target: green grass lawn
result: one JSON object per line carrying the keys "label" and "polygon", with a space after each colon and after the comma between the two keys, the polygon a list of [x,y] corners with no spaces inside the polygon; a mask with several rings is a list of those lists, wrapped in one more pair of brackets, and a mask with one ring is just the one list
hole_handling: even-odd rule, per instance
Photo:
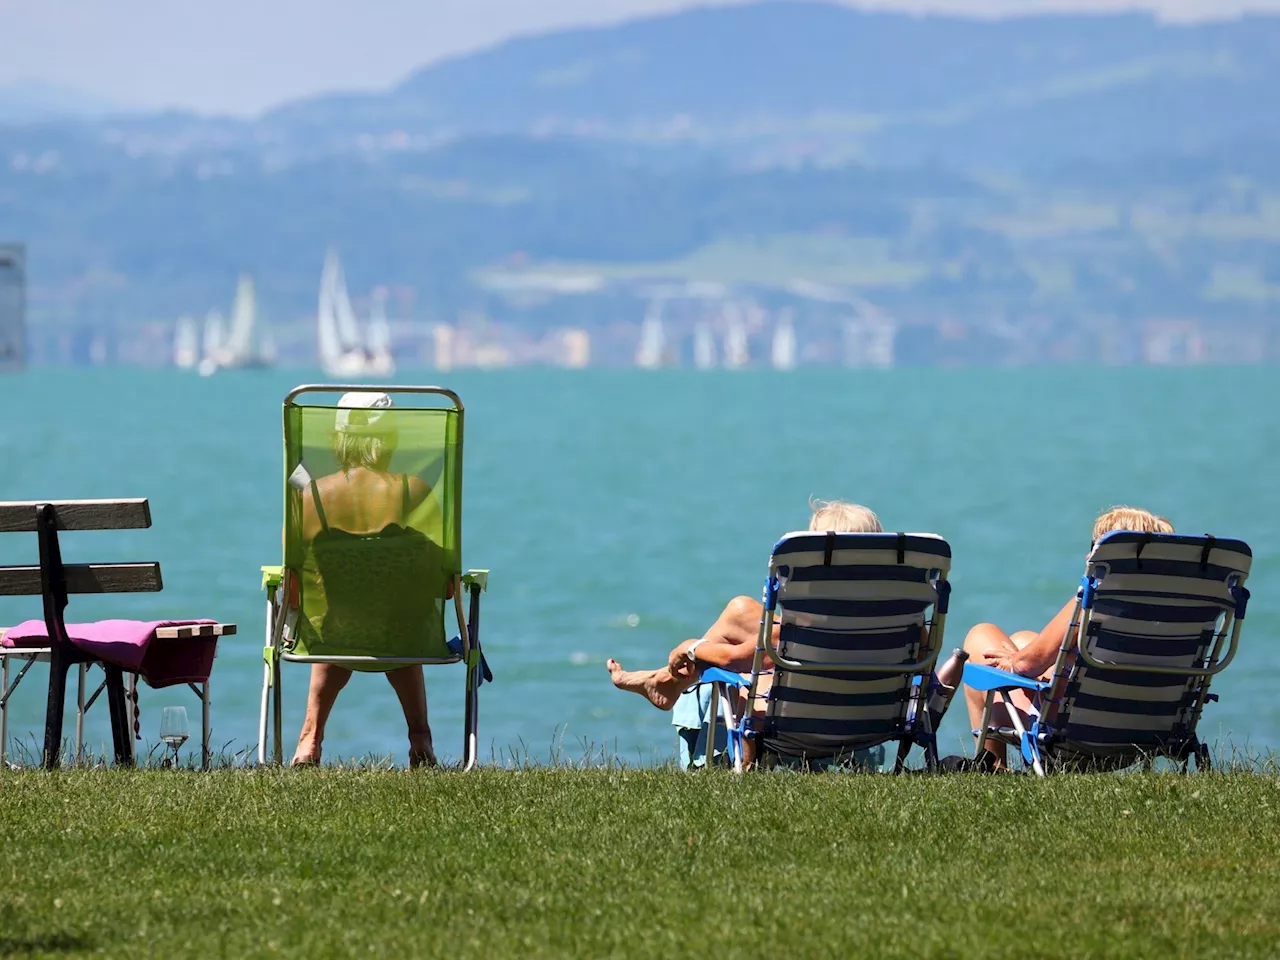
{"label": "green grass lawn", "polygon": [[722,956],[835,957],[1276,956],[1280,944],[1280,777],[1252,774],[1063,776],[1045,782],[1022,776],[749,775],[569,769],[416,773],[323,769],[306,771],[225,770],[209,774],[159,770],[0,773],[0,955],[239,956]]}

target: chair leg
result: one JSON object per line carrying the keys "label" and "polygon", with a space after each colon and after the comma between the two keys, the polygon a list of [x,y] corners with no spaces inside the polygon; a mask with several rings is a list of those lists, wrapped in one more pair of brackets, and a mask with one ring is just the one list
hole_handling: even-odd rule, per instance
{"label": "chair leg", "polygon": [[985,748],[986,735],[990,724],[990,720],[996,694],[995,690],[989,690],[987,694],[979,724],[974,757],[975,761],[980,759]]}
{"label": "chair leg", "polygon": [[[718,736],[718,724],[725,701],[726,695],[723,683],[717,681],[711,684],[711,694],[706,723],[706,741],[704,755],[704,769],[711,769],[715,762],[715,753]],[[726,737],[726,752],[728,756],[729,765],[733,764],[735,751],[732,742],[732,730],[727,730]]]}
{"label": "chair leg", "polygon": [[1212,768],[1212,763],[1209,748],[1207,744],[1198,743],[1194,752],[1197,772],[1209,772]]}
{"label": "chair leg", "polygon": [[9,656],[2,656],[0,660],[0,767],[3,767],[6,761],[8,730],[8,708],[10,661]]}
{"label": "chair leg", "polygon": [[479,666],[466,668],[466,679],[467,687],[465,697],[463,766],[463,772],[472,770],[478,762],[478,694]]}
{"label": "chair leg", "polygon": [[281,686],[282,678],[281,661],[277,658],[271,663],[273,700],[272,706],[273,746],[273,761],[278,766],[283,765],[283,748],[282,699],[282,691]]}
{"label": "chair leg", "polygon": [[269,720],[272,672],[270,663],[264,660],[263,667],[263,678],[260,709],[258,751],[258,762],[262,765],[266,765],[269,745]]}
{"label": "chair leg", "polygon": [[117,666],[103,664],[106,675],[108,706],[113,737],[114,757],[116,766],[133,766],[132,737],[133,733],[129,720],[129,713],[122,669]]}
{"label": "chair leg", "polygon": [[468,662],[466,668],[466,698],[464,722],[463,772],[470,771],[475,767],[478,759],[478,693],[482,678],[482,668],[480,652],[480,591],[478,586],[473,584],[469,590],[469,604],[467,629],[467,640]]}
{"label": "chair leg", "polygon": [[83,748],[84,726],[86,707],[86,679],[88,664],[83,662],[77,665],[77,704],[75,750],[75,764],[83,763]]}
{"label": "chair leg", "polygon": [[899,741],[897,754],[892,772],[896,775],[901,773],[905,767],[905,763],[910,751],[912,744],[911,740],[904,737]]}
{"label": "chair leg", "polygon": [[200,690],[202,707],[201,771],[208,771],[211,766],[211,749],[210,745],[211,729],[211,715],[210,682],[206,679]]}
{"label": "chair leg", "polygon": [[46,769],[54,770],[60,766],[62,733],[67,672],[72,665],[61,648],[55,645],[50,653],[50,672],[46,713],[43,764]]}

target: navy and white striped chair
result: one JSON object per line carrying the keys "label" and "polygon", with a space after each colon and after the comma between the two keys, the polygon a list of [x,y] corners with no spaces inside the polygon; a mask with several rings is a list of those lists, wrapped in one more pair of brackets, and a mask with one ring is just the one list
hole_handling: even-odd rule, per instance
{"label": "navy and white striped chair", "polygon": [[[1249,546],[1240,540],[1120,531],[1102,537],[1089,555],[1072,622],[1065,634],[1051,679],[1044,683],[983,665],[965,664],[964,683],[987,694],[976,751],[988,737],[1020,747],[1024,760],[1042,776],[1048,763],[1120,767],[1166,755],[1184,764],[1193,756],[1199,769],[1209,767],[1209,750],[1197,737],[1196,728],[1206,702],[1217,698],[1208,692],[1211,679],[1227,667],[1235,655],[1249,595],[1244,586],[1253,559]],[[1036,711],[1028,730],[1010,703],[1009,692],[1019,687],[1030,692]],[[990,716],[997,695],[1008,705],[1013,727],[991,727]]]}
{"label": "navy and white striped chair", "polygon": [[[936,742],[925,702],[934,663],[942,643],[949,593],[950,545],[934,534],[872,533],[788,533],[774,546],[764,593],[764,610],[750,679],[715,667],[702,671],[702,680],[715,685],[707,743],[715,743],[716,725],[722,720],[728,724],[730,753],[735,769],[744,769],[743,740],[757,739],[760,760],[807,764],[848,761],[856,751],[895,741],[900,745],[894,772],[900,771],[912,744],[923,747],[929,770],[937,768]],[[742,708],[730,688],[746,688],[745,704],[754,704],[766,656],[773,662],[772,680],[762,717]],[[773,642],[774,620],[780,621],[778,643]]]}

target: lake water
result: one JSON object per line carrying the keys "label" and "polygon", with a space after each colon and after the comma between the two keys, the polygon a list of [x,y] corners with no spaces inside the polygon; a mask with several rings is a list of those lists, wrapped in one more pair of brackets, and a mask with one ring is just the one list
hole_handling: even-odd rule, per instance
{"label": "lake water", "polygon": [[[628,667],[657,666],[675,642],[700,634],[731,596],[758,595],[771,546],[782,532],[807,526],[809,496],[853,499],[875,508],[886,528],[938,532],[954,547],[953,594],[946,649],[959,646],[969,625],[987,619],[1011,628],[1040,628],[1074,590],[1098,509],[1124,501],[1170,515],[1180,531],[1242,537],[1254,547],[1253,597],[1237,661],[1214,684],[1222,702],[1207,707],[1201,734],[1241,748],[1280,748],[1280,715],[1274,678],[1280,663],[1280,517],[1278,510],[1280,375],[1272,368],[1057,368],[1041,369],[743,372],[533,370],[400,373],[399,382],[441,382],[458,390],[467,407],[463,565],[493,569],[483,611],[483,642],[498,682],[482,689],[481,730],[485,758],[580,756],[594,748],[633,763],[659,762],[675,752],[669,717],[609,685],[603,662],[614,655]],[[318,376],[301,370],[233,372],[206,379],[163,369],[44,369],[0,379],[0,499],[149,497],[155,524],[150,530],[66,535],[67,560],[160,560],[166,588],[161,594],[73,598],[67,619],[209,617],[237,623],[241,633],[222,642],[213,678],[215,745],[244,750],[256,742],[264,613],[257,567],[280,561],[280,403],[290,387]],[[405,758],[404,724],[390,687],[379,676],[356,676],[338,701],[326,740],[326,757],[377,754]],[[461,753],[462,671],[437,667],[426,674],[437,749],[448,759]],[[29,738],[43,725],[42,667],[14,700],[11,734]],[[296,736],[305,699],[307,669],[285,666],[286,736]],[[196,720],[195,698],[142,688],[142,729],[155,742],[162,705],[185,702]],[[0,536],[0,562],[35,562],[34,536]],[[0,623],[40,616],[38,598],[0,598]],[[956,752],[966,726],[959,701],[941,730],[943,752]],[[104,708],[94,707],[87,730],[94,746],[110,741]]]}

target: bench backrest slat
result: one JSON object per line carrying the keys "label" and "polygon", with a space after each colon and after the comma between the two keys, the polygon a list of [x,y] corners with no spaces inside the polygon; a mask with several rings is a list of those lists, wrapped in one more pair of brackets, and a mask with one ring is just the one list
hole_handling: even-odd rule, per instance
{"label": "bench backrest slat", "polygon": [[[143,498],[104,500],[48,501],[53,507],[59,531],[135,529],[151,527],[151,518],[148,499]],[[34,532],[36,528],[36,501],[0,501],[0,532]]]}
{"label": "bench backrest slat", "polygon": [[[68,594],[87,594],[161,591],[163,587],[159,563],[154,562],[94,564],[64,564]],[[38,566],[0,566],[0,595],[38,595],[42,593],[40,570]]]}

